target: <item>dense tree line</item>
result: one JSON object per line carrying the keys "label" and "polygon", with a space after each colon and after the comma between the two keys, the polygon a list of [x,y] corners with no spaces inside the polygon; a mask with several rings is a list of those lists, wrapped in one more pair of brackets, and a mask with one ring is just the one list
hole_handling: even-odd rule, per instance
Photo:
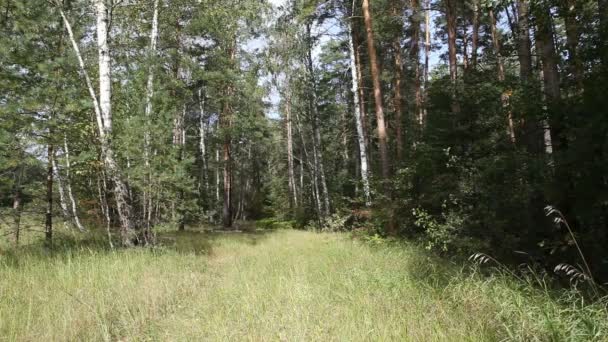
{"label": "dense tree line", "polygon": [[[605,277],[608,210],[606,84],[608,69],[608,7],[604,0],[407,0],[290,0],[274,7],[265,1],[173,0],[20,1],[0,0],[0,200],[6,236],[18,245],[23,218],[44,217],[47,242],[51,246],[54,216],[79,230],[102,230],[124,245],[154,243],[154,227],[171,221],[179,229],[206,221],[232,228],[234,221],[274,216],[305,226],[363,229],[383,235],[415,238],[441,253],[488,252],[505,260],[581,264],[574,239],[578,241],[597,277]],[[570,224],[573,235],[546,213],[547,205],[559,209]]]}

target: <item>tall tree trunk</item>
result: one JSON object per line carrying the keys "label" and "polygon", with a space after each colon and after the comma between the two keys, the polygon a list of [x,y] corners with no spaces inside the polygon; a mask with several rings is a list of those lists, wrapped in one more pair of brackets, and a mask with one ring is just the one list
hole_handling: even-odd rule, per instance
{"label": "tall tree trunk", "polygon": [[[533,84],[532,67],[532,58],[529,19],[530,13],[529,0],[517,0],[517,45],[518,57],[520,69],[519,68],[520,79],[524,89],[530,89],[536,85]],[[523,122],[522,143],[523,141],[528,152],[534,155],[538,155],[542,153],[543,149],[543,143],[542,128],[537,119],[529,116],[528,113],[521,113],[520,116]]]}
{"label": "tall tree trunk", "polygon": [[385,184],[385,189],[388,195],[389,186],[388,182],[390,178],[390,166],[388,156],[388,149],[387,142],[388,138],[385,121],[384,114],[382,91],[380,80],[380,74],[373,30],[372,25],[372,19],[369,0],[364,0],[362,5],[367,37],[368,53],[370,60],[371,74],[373,82],[377,127],[381,162],[382,176]]}
{"label": "tall tree trunk", "polygon": [[330,201],[324,166],[322,148],[322,141],[320,131],[320,124],[316,83],[313,65],[312,52],[313,48],[312,44],[311,25],[309,21],[306,26],[308,43],[306,56],[308,73],[308,80],[311,91],[309,103],[312,118],[313,138],[313,160],[315,164],[316,173],[315,177],[320,184],[322,192],[323,211],[322,220],[329,215],[331,210],[330,205]]}
{"label": "tall tree trunk", "polygon": [[223,224],[225,228],[232,228],[232,172],[231,149],[231,140],[228,134],[224,137],[223,148],[223,185],[224,183],[223,192]]}
{"label": "tall tree trunk", "polygon": [[[225,97],[223,101],[223,106],[220,120],[220,124],[223,130],[223,184],[223,224],[225,228],[231,228],[233,224],[233,207],[232,190],[233,171],[232,158],[231,154],[232,142],[231,131],[233,118],[232,117],[232,109],[231,105],[227,99],[233,95],[233,85],[228,85],[225,90]],[[237,47],[236,37],[234,37],[230,47],[229,47],[227,51],[231,67],[234,67],[234,64],[236,56],[236,45]]]}
{"label": "tall tree trunk", "polygon": [[424,119],[423,106],[423,99],[421,79],[422,75],[421,73],[420,56],[420,40],[421,24],[420,13],[420,0],[411,0],[412,15],[411,19],[412,27],[411,50],[410,59],[412,63],[414,63],[415,76],[414,77],[415,99],[416,103],[415,110],[415,115],[419,123],[422,123]]}
{"label": "tall tree trunk", "polygon": [[460,106],[457,97],[457,79],[458,75],[457,52],[456,41],[457,33],[456,35],[457,26],[455,0],[444,0],[446,9],[447,22],[448,38],[449,68],[451,83],[451,109],[453,114],[460,113]]}
{"label": "tall tree trunk", "polygon": [[[204,96],[200,88],[198,92],[199,108],[199,145],[202,168],[201,177],[204,185],[203,187],[206,195],[209,191],[209,187],[207,155],[207,143],[206,141],[207,127],[205,109],[204,111],[205,101]],[[202,193],[200,198],[203,198]]]}
{"label": "tall tree trunk", "polygon": [[[492,39],[494,51],[496,57],[498,80],[504,87],[505,79],[505,69],[503,59],[501,53],[501,45],[500,38],[497,26],[497,22],[495,16],[494,11],[491,7],[488,11],[491,23]],[[516,139],[513,116],[510,107],[510,99],[511,89],[503,89],[503,93],[501,95],[501,102],[507,117],[507,133],[512,143],[516,143]]]}
{"label": "tall tree trunk", "polygon": [[600,51],[600,55],[602,60],[602,64],[604,71],[608,72],[608,0],[598,0],[599,22]]}
{"label": "tall tree trunk", "polygon": [[21,184],[24,172],[23,166],[21,166],[18,172],[15,177],[16,179],[14,188],[13,193],[13,203],[12,207],[13,225],[12,229],[13,229],[12,235],[13,237],[13,244],[16,248],[19,244],[20,240],[20,231],[22,211],[22,188]]}
{"label": "tall tree trunk", "polygon": [[[45,247],[51,249],[53,245],[52,243],[53,231],[53,179],[54,147],[52,143],[47,144],[47,154],[48,162],[47,169],[46,192],[46,201],[45,230]],[[52,131],[49,131],[49,135],[52,136]]]}
{"label": "tall tree trunk", "polygon": [[480,11],[479,0],[473,0],[473,21],[472,44],[471,62],[473,70],[477,68],[478,53],[479,32],[480,26]]}
{"label": "tall tree trunk", "polygon": [[151,226],[152,196],[152,173],[150,163],[150,143],[151,136],[150,132],[151,126],[151,116],[153,111],[154,81],[154,59],[156,55],[158,36],[158,21],[160,0],[154,0],[153,11],[152,26],[150,36],[149,56],[152,60],[149,61],[147,85],[146,86],[145,111],[146,126],[144,136],[144,160],[146,171],[146,181],[147,185],[143,195],[143,213],[145,225],[144,226],[144,239],[147,243],[151,238]]}
{"label": "tall tree trunk", "polygon": [[584,71],[582,62],[579,55],[578,46],[580,37],[579,30],[579,26],[577,16],[577,12],[581,11],[580,4],[575,0],[566,0],[563,11],[565,12],[563,16],[565,20],[566,36],[566,41],[569,57],[568,59],[570,68],[573,75],[576,88],[576,92],[583,91],[583,85]]}
{"label": "tall tree trunk", "polygon": [[562,110],[560,107],[561,100],[560,79],[558,69],[558,60],[554,43],[553,26],[549,7],[542,4],[539,4],[535,11],[537,28],[535,32],[537,49],[541,59],[544,90],[549,116],[549,121],[551,136],[551,148],[553,151],[560,150],[565,146],[565,141],[563,129],[563,118],[561,114]]}
{"label": "tall tree trunk", "polygon": [[[121,231],[121,241],[124,246],[132,246],[133,232],[131,222],[131,209],[129,201],[127,188],[121,177],[120,170],[118,165],[115,160],[114,151],[111,145],[112,130],[111,77],[111,50],[108,42],[109,34],[110,12],[107,4],[107,0],[96,0],[97,32],[97,40],[99,59],[99,109],[98,122],[103,125],[99,128],[102,156],[106,171],[113,183],[114,196],[116,203],[116,208],[120,223]],[[84,69],[84,62],[82,66]]]}
{"label": "tall tree trunk", "polygon": [[427,113],[428,98],[429,78],[430,59],[431,47],[431,28],[430,24],[431,0],[427,0],[426,4],[425,17],[425,53],[424,76],[424,109],[422,110],[422,114],[419,119],[419,124],[422,130],[425,124]]}
{"label": "tall tree trunk", "polygon": [[[173,144],[176,147],[178,156],[177,159],[180,164],[183,160],[184,151],[185,145],[185,125],[186,105],[185,102],[182,106],[182,110],[177,113],[174,121]],[[178,192],[178,222],[178,230],[181,231],[185,230],[185,216],[183,206],[184,192],[181,186]]]}
{"label": "tall tree trunk", "polygon": [[[395,113],[396,152],[397,154],[397,164],[401,163],[403,156],[403,129],[402,118],[403,108],[402,85],[403,63],[403,58],[401,48],[401,42],[402,30],[400,29],[393,39],[392,46],[394,53],[394,90],[393,105]],[[392,16],[396,18],[400,17],[401,7],[401,1],[394,0],[392,3]],[[400,26],[402,20],[396,19]]]}
{"label": "tall tree trunk", "polygon": [[518,30],[518,37],[517,42],[518,56],[520,68],[520,78],[525,83],[531,81],[532,73],[532,64],[531,45],[530,34],[529,17],[530,13],[529,4],[529,0],[517,0],[517,6],[518,18],[517,22]]}
{"label": "tall tree trunk", "polygon": [[216,177],[215,182],[216,202],[219,203],[220,199],[220,151],[219,147],[216,147],[215,153],[216,157],[216,164],[215,175]]}
{"label": "tall tree trunk", "polygon": [[[366,146],[367,159],[370,160],[370,155],[368,126],[368,117],[365,102],[365,97],[363,77],[363,70],[359,46],[359,41],[357,32],[354,32],[351,34],[354,46],[357,78],[357,82],[359,94],[359,104],[361,116],[361,120],[364,142]],[[354,0],[353,5],[357,4]]]}
{"label": "tall tree trunk", "polygon": [[287,95],[285,106],[285,122],[286,126],[287,146],[288,168],[288,179],[289,189],[291,200],[292,208],[298,208],[298,193],[295,178],[294,164],[293,145],[292,115],[291,110],[291,97]]}
{"label": "tall tree trunk", "polygon": [[[319,224],[321,220],[323,215],[323,208],[320,197],[320,193],[316,175],[317,173],[316,167],[316,163],[311,163],[310,158],[311,160],[308,150],[299,115],[297,111],[295,112],[296,126],[297,130],[301,140],[301,151],[304,153],[305,163],[310,171],[311,185],[311,191],[312,197],[319,222]],[[301,187],[303,190],[304,178],[304,171],[301,163],[301,177],[300,179]],[[314,149],[314,143],[313,146]]]}
{"label": "tall tree trunk", "polygon": [[[365,203],[367,207],[371,206],[371,194],[368,173],[368,164],[365,137],[363,127],[363,123],[364,119],[361,111],[360,86],[359,82],[360,78],[355,49],[355,33],[352,15],[349,21],[349,28],[350,38],[349,43],[350,63],[352,83],[353,105],[357,133],[359,152],[359,159],[360,171],[363,188]],[[355,2],[353,0],[353,8]]]}

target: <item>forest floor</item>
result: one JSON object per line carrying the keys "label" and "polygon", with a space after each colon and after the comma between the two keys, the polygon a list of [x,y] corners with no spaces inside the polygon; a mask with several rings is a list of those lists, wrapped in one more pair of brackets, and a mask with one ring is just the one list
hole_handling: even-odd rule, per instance
{"label": "forest floor", "polygon": [[586,340],[605,340],[607,324],[606,312],[595,306],[582,306],[576,301],[565,302],[541,289],[525,285],[506,276],[482,276],[470,266],[459,266],[436,259],[414,245],[400,244],[395,246],[373,245],[356,240],[345,234],[319,234],[301,231],[285,231],[233,234],[200,232],[166,233],[159,238],[166,247],[112,251],[92,247],[75,249],[65,248],[51,257],[33,253],[0,255],[0,340],[32,341],[93,340],[122,341],[194,341],[198,340],[271,341],[376,341],[380,340],[411,341]]}

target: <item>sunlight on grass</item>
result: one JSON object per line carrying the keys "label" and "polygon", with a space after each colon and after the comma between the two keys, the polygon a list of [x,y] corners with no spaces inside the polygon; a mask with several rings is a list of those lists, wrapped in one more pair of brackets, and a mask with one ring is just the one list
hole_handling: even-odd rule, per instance
{"label": "sunlight on grass", "polygon": [[350,239],[345,235],[318,234],[296,231],[280,231],[273,233],[246,234],[176,233],[161,235],[161,241],[167,246],[151,250],[108,251],[89,249],[56,255],[51,258],[33,255],[12,256],[19,261],[0,263],[0,336],[7,340],[252,340],[280,340],[299,341],[322,340],[434,340],[457,341],[528,340],[601,340],[606,338],[607,312],[596,306],[583,307],[554,300],[541,291],[523,287],[515,281],[501,277],[482,278],[465,274],[411,246],[371,247]]}

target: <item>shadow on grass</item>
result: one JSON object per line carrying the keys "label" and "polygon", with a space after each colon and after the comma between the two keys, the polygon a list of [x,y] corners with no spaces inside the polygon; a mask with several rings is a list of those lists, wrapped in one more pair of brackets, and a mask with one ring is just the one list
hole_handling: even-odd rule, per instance
{"label": "shadow on grass", "polygon": [[182,253],[191,253],[203,255],[211,254],[213,246],[223,241],[229,241],[233,243],[251,245],[256,245],[265,239],[273,231],[265,230],[232,231],[201,229],[192,229],[184,231],[165,231],[157,233],[157,244],[162,247]]}
{"label": "shadow on grass", "polygon": [[81,235],[71,235],[59,233],[55,233],[53,248],[50,250],[45,247],[43,238],[17,248],[7,247],[0,247],[0,267],[19,267],[26,262],[38,261],[61,260],[83,255],[108,254],[118,252],[125,252],[131,250],[148,252],[157,256],[167,252],[176,252],[180,254],[210,255],[214,247],[224,241],[237,244],[256,245],[268,236],[273,231],[229,231],[213,230],[206,228],[192,228],[188,230],[180,231],[163,229],[157,232],[157,244],[152,247],[135,247],[131,249],[117,248],[112,249],[109,244],[106,235],[102,233],[91,232]]}

